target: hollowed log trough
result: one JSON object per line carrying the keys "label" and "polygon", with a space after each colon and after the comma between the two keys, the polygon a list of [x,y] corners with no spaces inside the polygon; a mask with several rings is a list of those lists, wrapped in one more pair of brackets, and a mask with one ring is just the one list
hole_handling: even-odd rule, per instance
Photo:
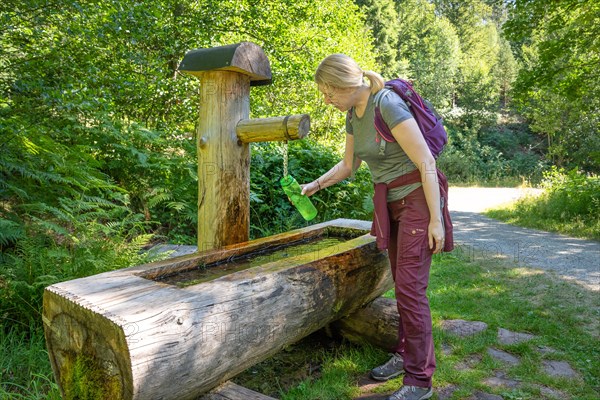
{"label": "hollowed log trough", "polygon": [[55,375],[65,399],[73,398],[72,391],[83,382],[109,399],[194,399],[255,364],[328,324],[351,313],[379,296],[392,286],[387,254],[376,249],[374,238],[368,234],[370,222],[340,219],[248,242],[52,285],[44,293],[44,323],[47,346]]}

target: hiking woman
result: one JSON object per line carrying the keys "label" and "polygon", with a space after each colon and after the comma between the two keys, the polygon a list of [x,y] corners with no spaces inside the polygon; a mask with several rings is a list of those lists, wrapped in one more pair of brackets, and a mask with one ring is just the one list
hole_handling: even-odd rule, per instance
{"label": "hiking woman", "polygon": [[[443,250],[445,237],[439,185],[435,159],[406,104],[396,93],[384,88],[384,80],[377,72],[363,71],[353,59],[343,54],[333,54],[323,60],[316,71],[315,80],[326,104],[330,104],[342,112],[347,112],[345,153],[342,161],[312,182],[303,185],[303,193],[309,196],[349,177],[363,160],[367,163],[376,188],[374,200],[376,210],[372,234],[376,234],[379,248],[387,248],[391,266],[400,321],[398,342],[390,361],[371,370],[371,376],[378,380],[387,380],[404,373],[403,387],[391,395],[388,400],[411,400],[426,399],[432,397],[432,378],[435,368],[435,360],[430,309],[426,294],[432,255]],[[382,144],[374,125],[374,111],[376,101],[386,124],[391,130],[395,141]],[[389,242],[385,231],[382,227],[389,228]],[[411,176],[417,179],[401,180]]]}

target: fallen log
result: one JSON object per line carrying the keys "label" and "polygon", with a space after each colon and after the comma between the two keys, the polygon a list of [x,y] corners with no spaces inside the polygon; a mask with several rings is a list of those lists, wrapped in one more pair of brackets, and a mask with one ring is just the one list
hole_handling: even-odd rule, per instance
{"label": "fallen log", "polygon": [[84,385],[100,399],[194,399],[255,364],[273,355],[283,348],[370,302],[391,287],[391,275],[386,253],[377,250],[373,237],[369,235],[370,223],[365,221],[335,220],[305,228],[248,242],[52,285],[45,290],[43,318],[47,347],[57,382],[66,400],[77,398],[77,388]]}
{"label": "fallen log", "polygon": [[390,352],[396,346],[397,342],[399,323],[397,308],[395,299],[380,297],[373,301],[346,317],[340,319],[334,322],[330,328],[335,334],[338,334],[355,343],[367,343]]}

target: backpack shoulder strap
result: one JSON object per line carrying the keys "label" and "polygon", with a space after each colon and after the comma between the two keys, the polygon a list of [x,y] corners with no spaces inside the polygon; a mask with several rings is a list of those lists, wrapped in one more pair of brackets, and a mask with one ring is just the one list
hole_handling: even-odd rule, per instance
{"label": "backpack shoulder strap", "polygon": [[387,97],[392,91],[392,90],[386,87],[375,94],[374,103],[374,122],[375,128],[377,132],[377,140],[380,144],[379,154],[383,155],[385,148],[385,142],[394,142],[395,140],[391,132],[391,130],[385,122],[381,113],[380,106],[383,99]]}

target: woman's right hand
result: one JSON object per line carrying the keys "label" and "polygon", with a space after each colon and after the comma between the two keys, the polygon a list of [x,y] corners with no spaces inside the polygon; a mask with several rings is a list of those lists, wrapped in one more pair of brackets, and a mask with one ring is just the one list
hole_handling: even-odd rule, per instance
{"label": "woman's right hand", "polygon": [[300,185],[302,189],[301,195],[302,194],[303,195],[310,196],[317,192],[320,188],[319,189],[319,185],[316,180],[315,181],[305,184]]}

